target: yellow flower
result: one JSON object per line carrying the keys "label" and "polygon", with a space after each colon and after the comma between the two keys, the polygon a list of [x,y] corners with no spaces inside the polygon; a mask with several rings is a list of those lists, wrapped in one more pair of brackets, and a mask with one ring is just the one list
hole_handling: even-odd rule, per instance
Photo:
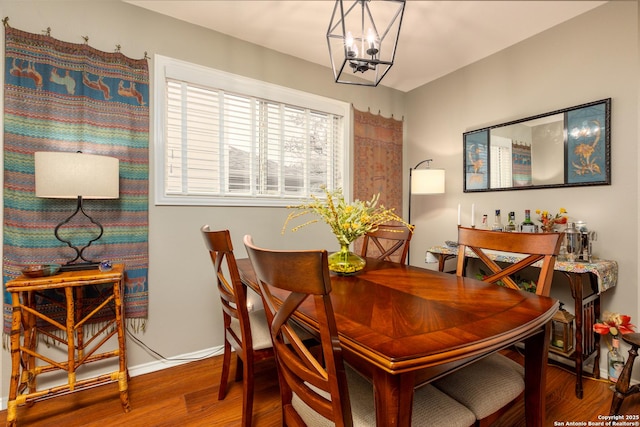
{"label": "yellow flower", "polygon": [[[380,225],[389,222],[400,222],[412,230],[413,226],[408,224],[390,209],[386,209],[383,205],[377,206],[380,194],[373,196],[371,200],[365,202],[357,200],[350,204],[346,203],[341,189],[331,191],[325,188],[326,199],[322,200],[313,195],[308,203],[288,207],[297,210],[288,215],[281,232],[284,233],[290,221],[304,215],[312,213],[318,216],[331,227],[332,231],[341,244],[348,244],[366,233],[376,231]],[[318,222],[318,219],[293,227],[291,231],[296,231],[307,225]]]}
{"label": "yellow flower", "polygon": [[575,147],[574,152],[575,155],[584,157],[588,159],[593,153],[595,151],[593,146],[588,144],[580,144]]}

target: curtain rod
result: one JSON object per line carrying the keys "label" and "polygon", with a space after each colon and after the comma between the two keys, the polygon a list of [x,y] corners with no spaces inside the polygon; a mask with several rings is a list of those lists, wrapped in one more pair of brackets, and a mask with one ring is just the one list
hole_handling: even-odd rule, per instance
{"label": "curtain rod", "polygon": [[[44,30],[42,30],[42,33],[48,37],[51,37],[51,27],[48,27]],[[7,16],[2,19],[2,23],[3,23],[5,27],[7,27],[11,28],[9,24],[9,17]],[[121,53],[121,45],[116,43],[114,52],[119,53]],[[90,36],[81,36],[81,37],[84,41],[85,44],[88,45],[89,37]],[[147,60],[149,57],[147,51],[146,52],[145,50],[143,59]]]}

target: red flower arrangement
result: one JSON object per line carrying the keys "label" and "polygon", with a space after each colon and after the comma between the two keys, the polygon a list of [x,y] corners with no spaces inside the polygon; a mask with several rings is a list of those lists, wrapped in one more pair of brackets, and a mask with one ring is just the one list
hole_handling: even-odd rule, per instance
{"label": "red flower arrangement", "polygon": [[558,213],[554,217],[546,210],[542,211],[538,209],[536,212],[539,216],[538,221],[542,222],[542,229],[546,232],[552,232],[555,224],[567,224],[567,216],[565,215],[567,212],[565,208],[560,208]]}
{"label": "red flower arrangement", "polygon": [[[603,318],[602,322],[593,324],[593,331],[601,335],[611,335],[611,339],[618,339],[618,333],[625,334],[634,332],[636,326],[630,323],[631,317],[627,315],[622,315],[618,313],[605,312]],[[611,351],[612,346],[607,339],[607,345]]]}

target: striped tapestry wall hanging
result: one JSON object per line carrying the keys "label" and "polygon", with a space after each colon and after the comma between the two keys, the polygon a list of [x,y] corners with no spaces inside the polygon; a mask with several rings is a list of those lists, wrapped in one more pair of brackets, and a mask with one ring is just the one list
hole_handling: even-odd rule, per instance
{"label": "striped tapestry wall hanging", "polygon": [[[32,264],[64,264],[75,257],[75,252],[55,238],[54,228],[74,211],[77,200],[36,198],[34,186],[34,151],[82,152],[119,158],[120,198],[115,200],[84,200],[84,207],[104,228],[103,237],[85,250],[85,256],[93,260],[108,260],[126,265],[125,311],[128,321],[142,327],[147,316],[148,296],[148,179],[149,77],[147,59],[131,59],[118,52],[101,52],[87,45],[62,42],[48,35],[31,34],[5,25],[4,164],[3,284],[19,275],[23,267]],[[86,224],[66,225],[66,231],[85,243]],[[11,298],[4,290],[4,333],[10,330]]]}

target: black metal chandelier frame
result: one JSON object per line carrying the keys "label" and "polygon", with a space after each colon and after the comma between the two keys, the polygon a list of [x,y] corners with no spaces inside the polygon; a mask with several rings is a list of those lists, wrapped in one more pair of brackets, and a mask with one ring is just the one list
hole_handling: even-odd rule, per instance
{"label": "black metal chandelier frame", "polygon": [[[370,6],[371,0],[356,0],[345,10],[344,0],[336,0],[330,24],[327,33],[327,40],[335,82],[340,83],[367,86],[377,86],[390,69],[394,62],[405,5],[405,0],[380,0],[376,2],[385,6],[387,12],[390,16],[388,24],[384,26],[376,25]],[[367,79],[364,74],[373,71],[373,80]],[[362,78],[355,78],[357,73],[363,74]],[[353,34],[356,29],[359,33]]]}

